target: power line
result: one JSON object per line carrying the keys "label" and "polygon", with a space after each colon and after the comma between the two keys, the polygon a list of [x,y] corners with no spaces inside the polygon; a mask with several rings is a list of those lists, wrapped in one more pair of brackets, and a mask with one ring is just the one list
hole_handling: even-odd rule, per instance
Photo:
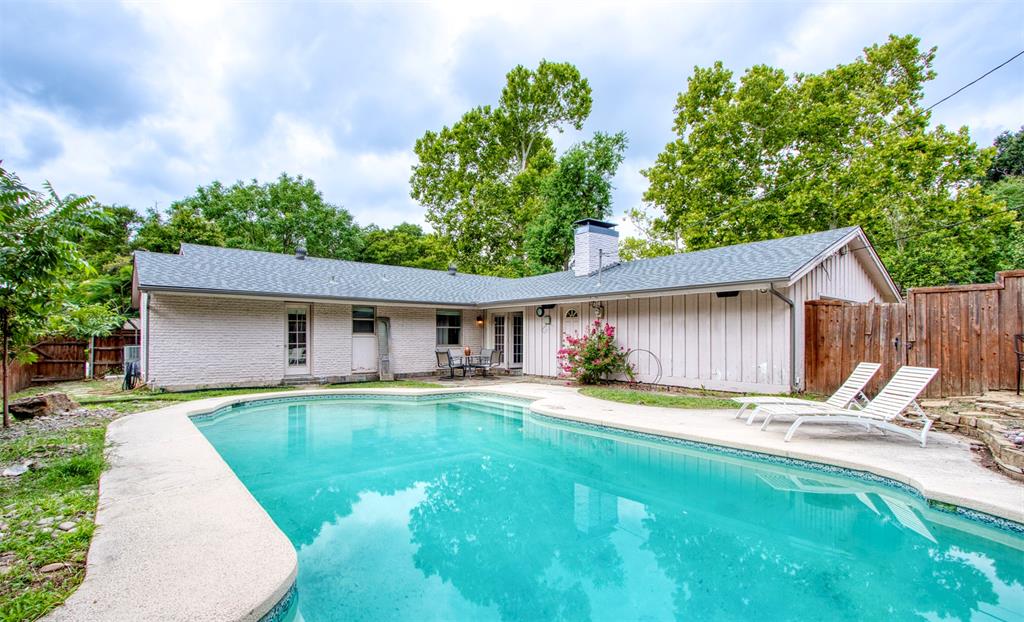
{"label": "power line", "polygon": [[928,112],[937,106],[960,93],[1016,59],[1024,55],[1024,49],[1013,56],[983,74],[977,78],[968,83],[926,108],[923,112]]}
{"label": "power line", "polygon": [[[1020,57],[1024,55],[1023,49],[1006,60],[950,93],[940,99],[928,107],[916,113],[893,127],[890,131],[894,133],[919,117],[929,112],[941,104],[949,100]],[[793,178],[770,190],[765,194],[772,194],[786,188],[796,182],[807,177],[811,174],[823,171],[828,167],[827,163],[813,168],[803,175]],[[745,201],[719,212],[713,219],[719,219],[728,214],[752,203],[752,201]],[[707,217],[702,226],[706,227],[711,224],[713,217]]]}
{"label": "power line", "polygon": [[1006,213],[1015,212],[1019,214],[1024,207],[1007,207],[1007,208],[993,212],[983,216],[972,218],[954,223],[947,223],[933,228],[915,232],[907,235],[882,242],[864,246],[854,247],[850,247],[849,250],[853,251],[886,247],[915,238],[942,230],[959,227],[973,222],[975,226],[965,227],[950,235],[954,237],[965,231],[973,230],[981,226],[983,221]]}

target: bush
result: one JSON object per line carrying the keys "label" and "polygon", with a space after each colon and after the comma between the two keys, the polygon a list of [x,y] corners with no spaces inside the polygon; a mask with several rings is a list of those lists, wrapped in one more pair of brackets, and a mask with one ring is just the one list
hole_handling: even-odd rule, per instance
{"label": "bush", "polygon": [[588,333],[581,336],[566,336],[564,346],[558,350],[557,355],[563,377],[571,378],[582,384],[594,384],[618,374],[624,374],[632,381],[634,377],[634,370],[627,360],[628,351],[617,346],[614,339],[614,327],[595,319]]}

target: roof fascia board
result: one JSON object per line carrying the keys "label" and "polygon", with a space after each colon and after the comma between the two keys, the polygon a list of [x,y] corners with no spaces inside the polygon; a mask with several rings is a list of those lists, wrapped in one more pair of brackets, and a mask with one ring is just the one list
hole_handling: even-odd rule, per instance
{"label": "roof fascia board", "polygon": [[141,292],[139,282],[137,259],[133,253],[132,260],[132,270],[131,287],[130,306],[134,309],[139,309],[141,304]]}
{"label": "roof fascia board", "polygon": [[567,304],[594,301],[649,298],[676,295],[693,295],[723,291],[768,289],[773,283],[778,287],[788,287],[788,283],[784,280],[776,281],[765,281],[764,280],[721,284],[721,285],[686,288],[679,287],[650,290],[605,293],[599,294],[584,294],[573,296],[562,296],[481,303],[478,307],[490,310],[504,308],[529,306],[539,304]]}
{"label": "roof fascia board", "polygon": [[870,258],[876,272],[881,275],[883,283],[894,297],[896,302],[902,301],[901,293],[878,256],[863,230],[858,226],[857,228],[827,248],[805,264],[790,277],[787,286],[792,286],[816,267],[825,259],[837,252],[855,239],[859,239],[863,244],[863,248],[852,251],[856,257],[858,252],[866,252]]}
{"label": "roof fascia board", "polygon": [[857,228],[841,238],[804,264],[789,277],[789,286],[794,284],[809,273],[823,261],[837,252],[857,236],[860,230]]}
{"label": "roof fascia board", "polygon": [[373,306],[395,306],[458,309],[479,308],[473,303],[461,304],[446,303],[423,301],[403,301],[372,299],[301,296],[268,293],[262,294],[247,292],[228,292],[217,290],[210,290],[158,287],[142,287],[140,291],[152,294],[179,296],[197,296],[232,299],[242,299],[275,300],[285,302],[298,302],[328,304],[349,304]]}

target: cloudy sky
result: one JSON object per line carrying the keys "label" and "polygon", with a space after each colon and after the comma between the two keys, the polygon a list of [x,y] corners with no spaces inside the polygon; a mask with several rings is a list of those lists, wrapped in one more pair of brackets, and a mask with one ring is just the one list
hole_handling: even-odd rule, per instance
{"label": "cloudy sky", "polygon": [[[347,207],[361,223],[423,222],[423,209],[407,196],[414,141],[426,131],[456,121],[467,108],[496,101],[508,69],[519,63],[533,68],[541,58],[575,63],[592,83],[594,110],[582,133],[558,136],[561,149],[595,131],[627,131],[631,146],[616,182],[616,217],[638,204],[646,183],[641,174],[671,137],[672,105],[693,67],[721,60],[735,72],[765,62],[792,71],[817,71],[853,59],[865,45],[884,41],[889,33],[913,33],[938,50],[938,78],[928,86],[925,103],[930,104],[1024,48],[1024,2],[842,3],[571,3],[554,7],[517,1],[439,4],[389,3],[178,2],[163,4],[85,2],[62,4],[0,0],[0,159],[34,188],[47,179],[62,193],[94,194],[102,202],[161,208],[214,180],[271,179],[283,171],[313,178],[329,201]],[[988,145],[999,132],[1024,125],[1024,62],[1022,58],[935,110],[934,121],[954,126],[967,125],[977,143]]]}

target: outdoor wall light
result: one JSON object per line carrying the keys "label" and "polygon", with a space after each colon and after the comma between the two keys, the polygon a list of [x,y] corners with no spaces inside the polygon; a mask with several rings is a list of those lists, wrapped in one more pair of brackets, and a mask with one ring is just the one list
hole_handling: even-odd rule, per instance
{"label": "outdoor wall light", "polygon": [[483,316],[477,316],[476,321],[477,325],[479,326],[483,326],[484,324],[484,320]]}

